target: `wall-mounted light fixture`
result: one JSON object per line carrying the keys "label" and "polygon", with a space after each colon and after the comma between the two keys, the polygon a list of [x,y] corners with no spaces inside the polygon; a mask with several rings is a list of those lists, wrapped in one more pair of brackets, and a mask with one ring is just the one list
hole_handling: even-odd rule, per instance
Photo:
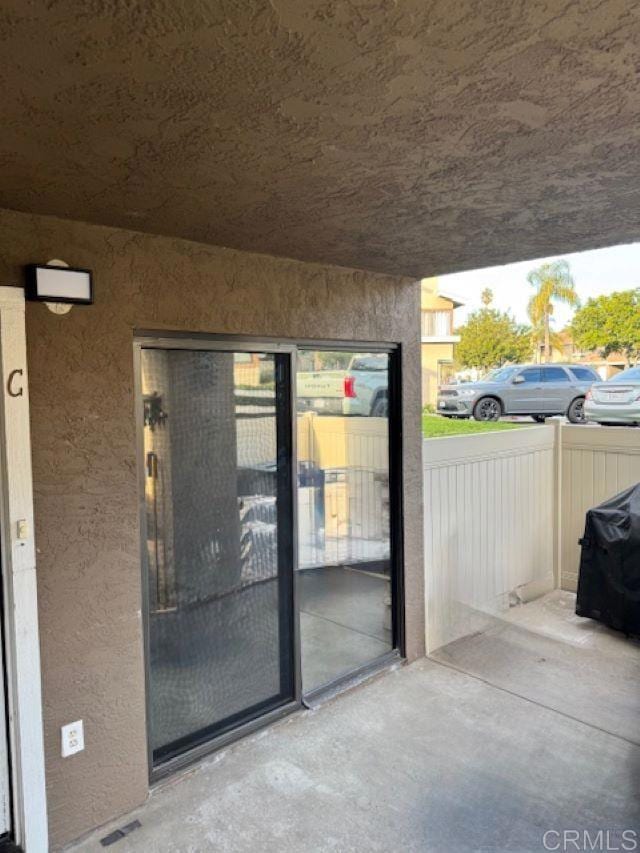
{"label": "wall-mounted light fixture", "polygon": [[61,266],[61,262],[56,261],[45,264],[32,264],[25,267],[26,283],[25,296],[27,300],[43,301],[49,303],[77,304],[84,305],[93,304],[93,287],[91,270]]}

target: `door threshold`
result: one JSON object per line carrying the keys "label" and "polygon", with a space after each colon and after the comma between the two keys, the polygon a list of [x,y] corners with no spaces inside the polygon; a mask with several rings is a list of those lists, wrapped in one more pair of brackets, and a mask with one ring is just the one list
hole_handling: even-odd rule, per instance
{"label": "door threshold", "polygon": [[336,697],[368,681],[378,675],[404,664],[405,660],[396,649],[365,665],[344,675],[333,681],[303,695],[302,702],[304,707],[314,710]]}
{"label": "door threshold", "polygon": [[[299,710],[305,709],[314,710],[336,697],[371,680],[378,675],[404,664],[405,660],[398,651],[392,651],[377,659],[304,696],[301,702],[294,700],[238,727],[165,762],[153,769],[150,774],[150,789],[158,787],[168,778],[182,769],[186,769],[213,754],[265,728]],[[7,848],[6,853],[13,853],[20,848]],[[5,853],[5,849],[0,846],[0,853]]]}
{"label": "door threshold", "polygon": [[[254,719],[250,720],[219,736],[197,746],[160,764],[152,769],[149,776],[150,788],[154,787],[176,772],[186,768],[248,736],[266,727],[297,710],[303,707],[299,701],[293,700]],[[4,853],[1,847],[0,853]]]}

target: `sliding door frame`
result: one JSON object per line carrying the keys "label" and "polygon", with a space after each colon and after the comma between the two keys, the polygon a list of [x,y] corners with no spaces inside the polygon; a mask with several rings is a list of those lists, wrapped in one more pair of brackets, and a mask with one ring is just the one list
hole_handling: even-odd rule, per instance
{"label": "sliding door frame", "polygon": [[[156,782],[177,770],[302,707],[299,623],[295,577],[297,552],[296,478],[294,464],[297,457],[295,442],[296,436],[291,415],[295,410],[294,388],[290,378],[294,371],[295,347],[256,339],[249,341],[232,338],[146,334],[136,334],[134,341],[134,366],[137,452],[139,488],[140,544],[142,576],[142,603],[145,665],[145,688],[147,727],[147,751],[150,783]],[[159,763],[155,764],[150,735],[150,711],[151,689],[150,656],[149,568],[146,537],[145,466],[142,379],[142,353],[143,349],[263,353],[276,356],[285,356],[286,369],[277,379],[276,386],[283,387],[286,398],[283,410],[279,412],[279,400],[276,395],[276,422],[279,438],[282,430],[286,430],[286,441],[291,457],[288,461],[290,486],[284,511],[289,510],[290,529],[287,542],[291,555],[291,565],[287,570],[290,580],[291,594],[286,602],[280,600],[283,583],[280,543],[278,547],[279,612],[282,620],[282,606],[290,608],[288,615],[292,633],[287,642],[292,669],[293,697],[280,705],[242,723]],[[276,359],[277,370],[280,370],[281,360]]]}
{"label": "sliding door frame", "polygon": [[[134,332],[134,393],[139,495],[140,540],[146,707],[149,778],[151,785],[180,769],[306,706],[308,701],[383,668],[405,656],[405,637],[403,525],[402,377],[400,344],[375,341],[293,339],[139,329]],[[154,767],[152,750],[149,736],[150,704],[148,564],[146,534],[145,481],[142,378],[142,350],[146,348],[282,354],[288,356],[288,422],[291,478],[290,511],[291,516],[292,588],[292,652],[294,695],[292,700],[254,719],[249,720]],[[390,505],[390,558],[392,601],[392,650],[364,665],[343,675],[317,690],[303,694],[298,576],[298,539],[297,484],[298,478],[296,380],[298,352],[311,349],[327,351],[335,350],[368,353],[387,353],[389,357],[389,483]]]}
{"label": "sliding door frame", "polygon": [[308,691],[302,690],[302,702],[307,707],[313,707],[317,702],[347,686],[381,670],[404,658],[405,654],[404,555],[403,544],[402,401],[402,371],[401,367],[402,349],[400,344],[341,340],[321,341],[304,339],[296,342],[298,351],[343,351],[357,353],[387,354],[389,358],[388,413],[389,438],[388,443],[390,516],[390,560],[392,608],[392,649],[356,668],[339,675],[328,682]]}

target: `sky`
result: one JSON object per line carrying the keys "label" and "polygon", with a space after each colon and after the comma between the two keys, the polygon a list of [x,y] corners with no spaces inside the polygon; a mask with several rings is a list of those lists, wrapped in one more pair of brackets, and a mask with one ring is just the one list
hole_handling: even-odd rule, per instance
{"label": "sky", "polygon": [[[471,311],[482,307],[480,296],[484,288],[489,287],[494,293],[493,307],[510,311],[518,322],[528,323],[526,308],[528,301],[535,289],[526,281],[527,272],[543,263],[563,258],[569,262],[576,290],[582,303],[592,296],[640,287],[640,242],[629,244],[546,258],[448,275],[439,277],[439,289],[445,293],[458,296],[466,304],[455,311],[455,326],[462,325]],[[570,307],[557,304],[554,309],[554,330],[560,330],[570,322],[573,312]]]}

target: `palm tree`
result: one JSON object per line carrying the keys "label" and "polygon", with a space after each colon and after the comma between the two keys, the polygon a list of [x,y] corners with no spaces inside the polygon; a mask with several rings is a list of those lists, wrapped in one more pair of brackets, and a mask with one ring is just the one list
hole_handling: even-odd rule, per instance
{"label": "palm tree", "polygon": [[548,363],[551,359],[551,347],[556,341],[556,335],[550,328],[550,323],[554,308],[553,302],[562,302],[573,307],[578,306],[579,302],[568,262],[564,260],[549,262],[531,271],[527,276],[528,283],[536,288],[536,292],[531,298],[528,305],[528,313],[531,321],[532,331],[532,341],[536,349],[536,361],[540,361],[540,344],[543,343],[544,361]]}
{"label": "palm tree", "polygon": [[493,291],[488,287],[482,290],[481,297],[481,301],[484,307],[488,308],[493,300]]}

